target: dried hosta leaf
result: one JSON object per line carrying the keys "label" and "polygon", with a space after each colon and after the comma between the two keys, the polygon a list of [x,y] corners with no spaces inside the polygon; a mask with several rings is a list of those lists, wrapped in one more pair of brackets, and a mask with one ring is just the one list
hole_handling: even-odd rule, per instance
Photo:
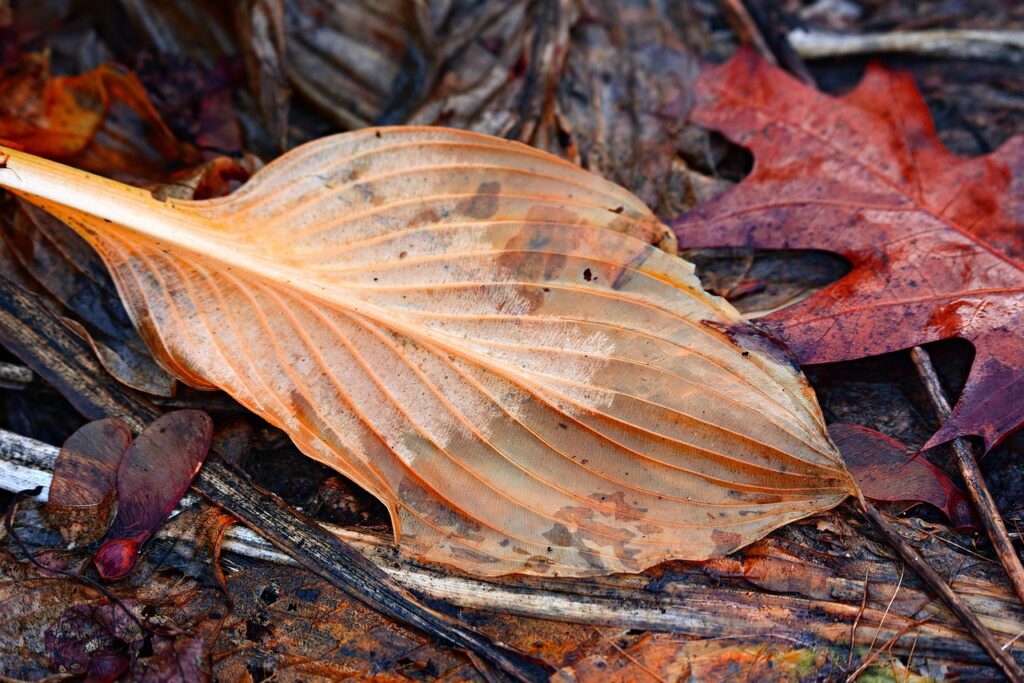
{"label": "dried hosta leaf", "polygon": [[117,471],[118,511],[113,526],[95,558],[96,567],[103,578],[115,580],[127,575],[135,565],[141,547],[164,521],[187,490],[208,453],[213,431],[212,420],[205,412],[194,410],[180,410],[163,415],[147,427],[130,446],[121,460]]}
{"label": "dried hosta leaf", "polygon": [[91,422],[80,428],[65,441],[54,464],[54,474],[46,507],[47,516],[67,543],[82,545],[98,540],[107,532],[117,511],[116,483],[119,462],[132,440],[131,431],[123,421],[117,418],[109,418]]}
{"label": "dried hosta leaf", "polygon": [[257,173],[249,183],[228,198],[205,201],[155,200],[143,192],[14,152],[0,181],[77,228],[106,259],[144,339],[167,369],[195,387],[220,387],[291,436],[305,453],[341,471],[387,504],[401,545],[414,554],[481,574],[525,572],[567,575],[638,570],[668,558],[706,558],[727,553],[790,521],[834,505],[856,489],[827,433],[813,394],[786,354],[746,323],[729,304],[702,291],[691,265],[654,248],[666,229],[634,195],[569,163],[517,143],[442,128],[378,128],[332,137],[296,149]]}

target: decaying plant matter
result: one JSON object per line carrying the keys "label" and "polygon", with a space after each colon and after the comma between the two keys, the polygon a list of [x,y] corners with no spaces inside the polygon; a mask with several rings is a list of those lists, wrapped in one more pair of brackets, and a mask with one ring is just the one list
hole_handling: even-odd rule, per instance
{"label": "decaying plant matter", "polygon": [[979,435],[989,449],[1024,423],[1024,360],[1019,331],[1024,318],[1024,136],[1013,137],[989,156],[966,158],[950,153],[939,139],[925,103],[909,75],[873,66],[855,90],[836,99],[807,87],[744,50],[725,65],[705,72],[699,80],[695,120],[750,146],[757,159],[752,175],[736,188],[672,222],[686,246],[746,246],[762,248],[819,248],[841,253],[855,266],[846,277],[799,303],[771,314],[763,321],[791,347],[802,363],[831,362],[898,350],[956,336],[970,340],[978,351],[969,378],[951,416],[925,446],[935,446],[959,436]]}
{"label": "decaying plant matter", "polygon": [[651,246],[666,230],[630,193],[559,159],[517,143],[445,129],[384,127],[330,138],[295,149],[227,198],[203,201],[160,200],[133,188],[10,149],[4,186],[70,224],[102,254],[144,339],[167,370],[196,387],[219,387],[289,434],[303,452],[339,469],[387,504],[400,543],[407,552],[486,576],[515,572],[572,576],[642,569],[669,558],[704,559],[726,554],[793,520],[833,506],[852,493],[894,549],[932,586],[1012,680],[1024,680],[1018,667],[961,599],[862,497],[827,434],[814,394],[783,347],[750,325],[725,301],[704,293],[689,264]]}
{"label": "decaying plant matter", "polygon": [[729,304],[704,292],[688,264],[653,247],[666,229],[632,194],[561,160],[516,143],[444,129],[382,128],[328,138],[290,152],[228,198],[203,202],[153,199],[148,193],[12,151],[3,183],[76,228],[103,255],[142,334],[165,368],[193,386],[223,388],[249,408],[287,431],[306,454],[339,469],[388,505],[401,546],[416,555],[484,575],[519,572],[567,575],[639,570],[669,558],[701,559],[726,554],[788,522],[834,505],[857,489],[827,435],[813,394],[784,351],[748,325]]}

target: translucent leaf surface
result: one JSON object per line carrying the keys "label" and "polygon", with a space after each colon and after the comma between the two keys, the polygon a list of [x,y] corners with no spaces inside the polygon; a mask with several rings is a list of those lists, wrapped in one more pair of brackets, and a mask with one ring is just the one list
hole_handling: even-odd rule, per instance
{"label": "translucent leaf surface", "polygon": [[509,141],[444,129],[384,128],[339,135],[300,147],[271,164],[228,198],[204,201],[154,200],[147,193],[14,152],[0,181],[64,219],[95,245],[115,275],[128,309],[160,362],[195,387],[219,387],[289,434],[304,452],[344,473],[388,505],[403,550],[480,574],[523,572],[568,575],[639,570],[668,558],[700,559],[727,553],[788,522],[834,505],[856,489],[827,433],[814,396],[783,350],[748,326],[730,305],[702,290],[690,264],[653,247],[667,230],[632,194],[562,160]]}

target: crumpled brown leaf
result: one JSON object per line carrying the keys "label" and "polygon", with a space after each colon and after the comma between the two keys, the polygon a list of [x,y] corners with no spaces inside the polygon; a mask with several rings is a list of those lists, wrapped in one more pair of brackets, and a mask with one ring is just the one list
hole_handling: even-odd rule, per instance
{"label": "crumpled brown leaf", "polygon": [[[89,342],[104,367],[120,381],[132,387],[154,395],[169,396],[174,394],[175,380],[155,362],[136,330],[122,304],[113,281],[99,256],[89,244],[60,221],[28,203],[19,201],[4,221],[6,225],[2,238],[6,243],[11,254],[32,280],[23,284],[31,291],[45,293],[59,301],[57,311],[77,334]],[[0,265],[0,271],[10,278],[11,268]]]}
{"label": "crumpled brown leaf", "polygon": [[449,126],[524,141],[574,161],[631,189],[661,216],[672,215],[715,193],[719,184],[691,171],[686,160],[705,156],[706,137],[683,122],[691,100],[690,87],[697,73],[697,60],[685,46],[696,23],[684,7],[660,7],[636,0],[621,2],[550,0],[535,3],[527,0],[440,3],[418,12],[405,2],[342,5],[318,0],[286,3],[288,74],[298,93],[342,127],[352,129],[374,124],[425,124]]}
{"label": "crumpled brown leaf", "polygon": [[164,178],[173,170],[199,162],[196,150],[179,142],[164,123],[153,107],[142,85],[132,72],[117,64],[105,64],[94,70],[77,76],[50,76],[48,58],[43,54],[26,54],[19,69],[0,78],[0,141],[9,146],[56,159],[127,181],[144,181]]}

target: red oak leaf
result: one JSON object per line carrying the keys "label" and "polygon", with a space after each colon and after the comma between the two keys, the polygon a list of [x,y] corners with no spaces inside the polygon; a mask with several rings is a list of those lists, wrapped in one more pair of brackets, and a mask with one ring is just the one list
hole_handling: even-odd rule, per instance
{"label": "red oak leaf", "polygon": [[893,351],[957,336],[971,341],[977,352],[966,386],[948,422],[925,444],[928,448],[963,435],[981,435],[989,449],[1024,421],[1024,136],[1015,137],[987,157],[965,158],[951,154],[940,142],[926,106],[910,76],[873,65],[855,90],[837,98],[817,92],[744,50],[724,65],[706,69],[699,79],[692,121],[718,131],[752,151],[756,160],[752,174],[735,188],[673,221],[682,246],[825,249],[842,255],[853,264],[849,275],[801,302],[761,319],[806,363],[835,362]]}

